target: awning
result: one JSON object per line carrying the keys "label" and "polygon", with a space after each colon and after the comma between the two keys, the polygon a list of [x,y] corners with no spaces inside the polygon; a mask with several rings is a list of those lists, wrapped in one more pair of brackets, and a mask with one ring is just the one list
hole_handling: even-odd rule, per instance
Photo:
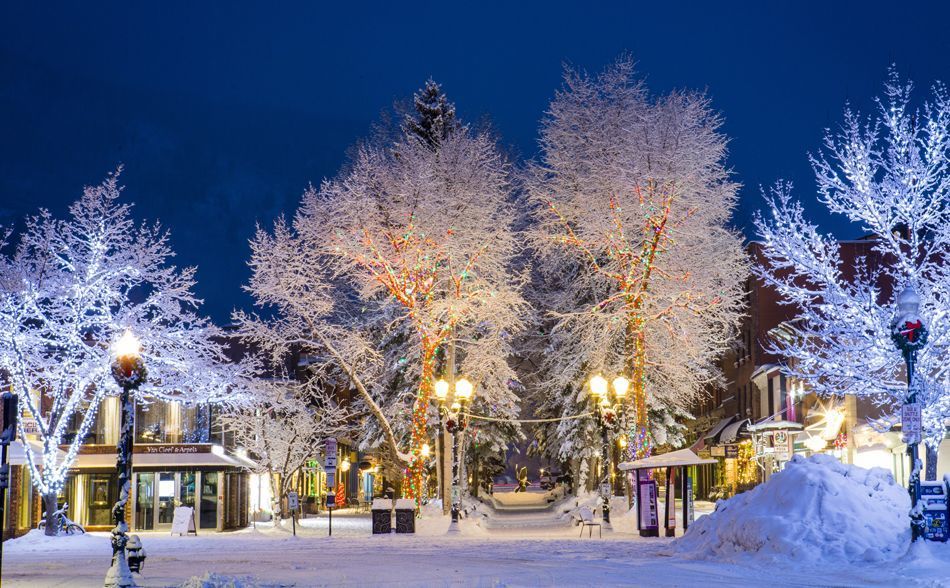
{"label": "awning", "polygon": [[721,420],[702,437],[706,445],[711,445],[716,443],[716,438],[723,430],[727,426],[735,419],[731,416]]}
{"label": "awning", "polygon": [[793,421],[784,421],[769,420],[771,421],[762,422],[754,424],[750,424],[747,428],[750,432],[758,432],[780,430],[793,431],[801,431],[805,427],[800,423]]}
{"label": "awning", "polygon": [[[164,467],[174,468],[181,467],[232,467],[252,469],[255,465],[253,461],[233,455],[206,452],[206,453],[172,454],[141,454],[137,453],[133,455],[133,469],[141,468]],[[116,459],[116,454],[80,454],[74,465],[75,469],[115,467]]]}
{"label": "awning", "polygon": [[663,454],[655,455],[643,459],[630,462],[623,462],[618,465],[619,469],[624,471],[644,469],[649,469],[671,467],[684,467],[696,465],[713,464],[718,462],[714,459],[703,459],[699,457],[689,449],[683,449]]}
{"label": "awning", "polygon": [[730,444],[736,442],[740,433],[749,423],[749,419],[743,419],[727,426],[723,431],[719,438],[720,444]]}
{"label": "awning", "polygon": [[[25,448],[21,441],[14,441],[9,444],[7,454],[8,464],[20,466],[27,464]],[[30,440],[28,442],[32,450],[36,465],[42,465],[44,461],[43,450],[43,445],[37,441]],[[57,448],[57,462],[61,463],[66,454],[61,450]]]}

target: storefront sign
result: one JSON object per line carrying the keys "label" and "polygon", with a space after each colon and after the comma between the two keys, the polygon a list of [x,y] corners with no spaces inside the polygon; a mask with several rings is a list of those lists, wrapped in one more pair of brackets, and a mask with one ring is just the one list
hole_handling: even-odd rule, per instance
{"label": "storefront sign", "polygon": [[921,430],[921,406],[917,403],[911,404],[904,404],[901,409],[902,439],[904,443],[919,443]]}
{"label": "storefront sign", "polygon": [[186,454],[211,453],[211,445],[207,444],[140,444],[133,447],[134,453],[151,454]]}
{"label": "storefront sign", "polygon": [[711,457],[725,457],[726,455],[724,446],[713,446],[710,450]]}
{"label": "storefront sign", "polygon": [[724,457],[728,459],[738,459],[738,445],[725,445],[725,452]]}
{"label": "storefront sign", "polygon": [[39,429],[36,420],[32,418],[25,418],[20,421],[25,435],[39,435]]}
{"label": "storefront sign", "polygon": [[698,456],[702,459],[710,459],[712,456],[712,452],[708,449],[698,450]]}

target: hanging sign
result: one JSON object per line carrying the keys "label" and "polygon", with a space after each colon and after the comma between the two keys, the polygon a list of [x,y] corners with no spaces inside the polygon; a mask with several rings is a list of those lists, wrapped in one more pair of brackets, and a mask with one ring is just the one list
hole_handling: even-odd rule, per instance
{"label": "hanging sign", "polygon": [[194,510],[192,507],[180,506],[174,509],[172,526],[171,531],[171,535],[178,534],[180,536],[189,534],[189,533],[197,535],[195,523]]}
{"label": "hanging sign", "polygon": [[918,402],[911,404],[904,404],[901,409],[902,439],[905,444],[920,443],[921,431],[921,423],[922,419],[921,406]]}
{"label": "hanging sign", "polygon": [[774,457],[776,461],[789,461],[791,458],[791,446],[789,437],[787,431],[775,431],[773,436],[774,450]]}
{"label": "hanging sign", "polygon": [[725,455],[724,453],[726,459],[734,459],[738,458],[738,445],[726,445],[725,448]]}

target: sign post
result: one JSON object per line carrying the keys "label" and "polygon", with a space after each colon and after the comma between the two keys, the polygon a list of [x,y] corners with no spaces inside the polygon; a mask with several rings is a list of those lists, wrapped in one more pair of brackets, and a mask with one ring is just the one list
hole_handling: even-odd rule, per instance
{"label": "sign post", "polygon": [[327,478],[327,486],[328,490],[327,497],[327,505],[329,521],[328,522],[328,536],[332,536],[332,512],[335,505],[336,494],[335,473],[337,462],[337,441],[333,438],[327,438],[325,444],[325,456],[324,467]]}
{"label": "sign post", "polygon": [[293,535],[296,536],[296,512],[299,506],[299,497],[296,491],[288,491],[287,497],[288,509],[291,511],[292,517]]}

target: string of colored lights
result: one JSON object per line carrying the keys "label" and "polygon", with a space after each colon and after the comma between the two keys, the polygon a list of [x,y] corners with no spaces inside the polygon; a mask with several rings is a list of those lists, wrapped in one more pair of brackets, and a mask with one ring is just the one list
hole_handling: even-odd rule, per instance
{"label": "string of colored lights", "polygon": [[[644,304],[653,272],[662,273],[656,266],[657,255],[675,244],[669,232],[670,213],[675,194],[675,185],[660,186],[653,180],[647,182],[645,192],[639,185],[633,189],[639,204],[644,211],[643,223],[638,232],[641,236],[639,247],[627,238],[621,206],[616,198],[609,198],[611,227],[599,241],[589,242],[578,236],[571,223],[559,210],[552,200],[548,204],[566,233],[557,239],[560,243],[578,248],[586,257],[594,270],[617,285],[617,292],[593,306],[592,312],[602,311],[615,302],[620,302],[626,316],[627,323],[625,363],[633,384],[632,398],[634,419],[629,435],[632,441],[626,449],[630,457],[637,459],[649,456],[652,451],[652,437],[649,431],[645,379],[647,349],[645,336],[646,318],[644,314]],[[614,261],[617,269],[609,269],[598,260],[601,254]]]}

